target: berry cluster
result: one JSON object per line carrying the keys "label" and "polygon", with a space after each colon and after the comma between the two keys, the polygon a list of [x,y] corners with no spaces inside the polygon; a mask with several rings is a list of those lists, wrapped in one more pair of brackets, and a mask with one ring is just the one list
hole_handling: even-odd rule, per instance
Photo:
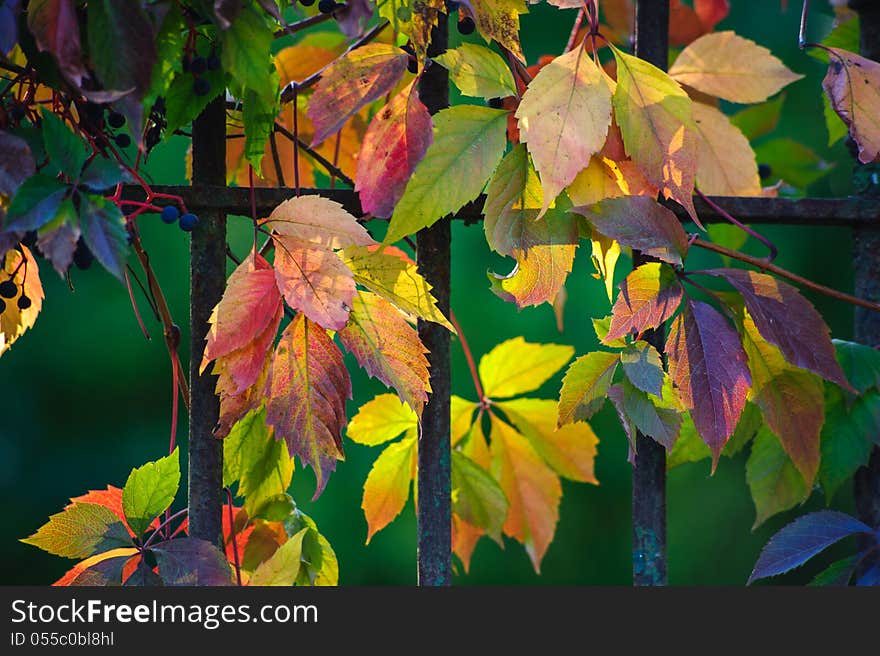
{"label": "berry cluster", "polygon": [[186,232],[191,232],[197,226],[199,221],[198,216],[190,212],[181,215],[177,207],[169,205],[163,208],[160,215],[163,222],[169,224],[178,223],[180,229]]}
{"label": "berry cluster", "polygon": [[32,301],[24,292],[23,283],[20,297],[19,295],[19,287],[14,280],[17,270],[11,274],[7,274],[9,278],[0,283],[0,314],[6,311],[8,301],[18,296],[16,304],[20,311],[26,310],[32,305]]}
{"label": "berry cluster", "polygon": [[196,96],[204,96],[210,93],[211,88],[211,84],[204,76],[206,72],[219,70],[221,66],[221,62],[216,53],[212,51],[207,57],[196,54],[196,56],[191,58],[188,55],[183,58],[183,68],[184,72],[188,72],[194,77],[193,92]]}
{"label": "berry cluster", "polygon": [[110,108],[106,105],[88,101],[78,106],[81,126],[90,134],[97,135],[107,130],[107,136],[120,148],[126,148],[131,145],[131,137],[126,133],[117,131],[122,129],[126,123],[126,119],[123,114]]}
{"label": "berry cluster", "polygon": [[318,8],[320,12],[324,14],[328,14],[332,13],[338,9],[344,7],[344,3],[340,3],[333,0],[319,0],[318,4]]}

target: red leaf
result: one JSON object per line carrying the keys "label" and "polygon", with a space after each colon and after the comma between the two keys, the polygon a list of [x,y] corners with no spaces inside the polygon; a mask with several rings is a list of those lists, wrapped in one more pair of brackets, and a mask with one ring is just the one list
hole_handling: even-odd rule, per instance
{"label": "red leaf", "polygon": [[337,459],[343,458],[342,432],[346,424],[345,402],[352,396],[351,384],[342,354],[327,332],[302,314],[298,314],[285,330],[276,349],[272,365],[271,381],[268,387],[267,424],[274,427],[276,438],[286,440],[291,456],[298,456],[316,472],[316,489],[314,498],[318,498],[326,484],[328,475],[335,469]]}
{"label": "red leaf", "polygon": [[719,22],[728,16],[729,10],[729,4],[728,0],[694,0],[694,10],[706,32],[712,31]]}
{"label": "red leaf", "polygon": [[364,106],[390,92],[402,77],[407,67],[408,55],[400,49],[389,44],[373,43],[353,50],[336,61],[325,70],[309,102],[307,114],[312,121],[315,131],[311,146],[319,144],[340,129],[348,118]]}
{"label": "red leaf", "polygon": [[355,190],[359,193],[363,211],[384,218],[390,217],[397,202],[400,198],[417,164],[421,161],[433,139],[432,124],[429,112],[419,98],[417,88],[414,81],[396,95],[389,103],[374,116],[364,137],[358,159]]}
{"label": "red leaf", "polygon": [[669,371],[684,407],[690,411],[698,433],[713,453],[713,470],[727,440],[732,435],[744,406],[751,381],[747,360],[738,334],[727,320],[710,305],[697,301],[688,301],[682,313],[672,322],[665,350],[669,360]]}
{"label": "red leaf", "polygon": [[85,71],[81,62],[80,35],[74,0],[34,0],[28,5],[27,14],[28,26],[35,38],[39,49],[53,54],[58,62],[60,70],[80,87]]}
{"label": "red leaf", "polygon": [[659,263],[646,263],[633,271],[620,283],[620,292],[613,307],[611,321],[608,333],[602,341],[607,344],[628,334],[640,334],[648,329],[657,327],[671,316],[679,307],[683,293],[683,289],[671,268]]}
{"label": "red leaf", "polygon": [[717,269],[711,273],[724,277],[742,296],[749,313],[762,337],[779,348],[787,361],[797,367],[807,369],[853,392],[837,361],[827,325],[811,303],[801,296],[795,288],[771,276],[743,269]]}
{"label": "red leaf", "polygon": [[620,198],[611,198],[591,207],[577,207],[573,210],[583,214],[598,232],[617,241],[622,245],[629,246],[646,254],[675,265],[681,265],[688,250],[688,237],[675,214],[658,203],[653,198],[645,196],[627,196]]}

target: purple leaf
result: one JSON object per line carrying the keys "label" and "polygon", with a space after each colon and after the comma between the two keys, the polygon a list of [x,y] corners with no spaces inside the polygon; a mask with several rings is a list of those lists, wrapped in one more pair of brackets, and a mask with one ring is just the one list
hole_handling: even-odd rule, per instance
{"label": "purple leaf", "polygon": [[14,195],[20,185],[27,179],[35,173],[36,169],[35,161],[30,148],[25,140],[17,136],[0,131],[0,194],[8,196]]}
{"label": "purple leaf", "polygon": [[683,311],[672,323],[665,350],[669,360],[669,371],[684,407],[690,411],[698,433],[713,453],[713,470],[725,444],[733,432],[744,407],[751,380],[746,357],[738,334],[727,320],[710,305],[697,301],[688,301]]}
{"label": "purple leaf", "polygon": [[0,55],[8,53],[14,47],[18,40],[18,17],[20,6],[20,0],[7,0],[0,4]]}
{"label": "purple leaf", "polygon": [[132,553],[121,556],[115,556],[101,561],[85,569],[73,578],[68,585],[73,586],[121,586],[124,565],[132,557]]}
{"label": "purple leaf", "polygon": [[231,585],[231,571],[224,555],[218,548],[206,541],[196,538],[186,537],[158,543],[151,548],[156,557],[160,576],[164,585],[177,586],[220,586]]}
{"label": "purple leaf", "polygon": [[674,265],[681,265],[688,249],[688,238],[678,219],[674,213],[647,196],[628,196],[619,198],[607,199],[596,205],[589,207],[576,207],[572,210],[583,214],[598,232],[625,245]]}
{"label": "purple leaf", "polygon": [[75,0],[30,0],[27,11],[27,24],[40,50],[50,52],[55,58],[62,73],[78,87],[82,85],[82,79],[86,72],[82,64],[79,26],[77,17]]}
{"label": "purple leaf", "polygon": [[802,516],[776,533],[765,546],[748,581],[750,583],[758,579],[781,574],[801,565],[826,548],[846,537],[858,533],[871,533],[871,528],[851,516],[835,511],[821,511]]}
{"label": "purple leaf", "polygon": [[813,306],[793,287],[771,276],[743,269],[717,269],[711,273],[725,278],[741,295],[758,331],[765,340],[778,347],[787,361],[797,367],[807,369],[848,390],[853,391],[837,361],[827,325]]}

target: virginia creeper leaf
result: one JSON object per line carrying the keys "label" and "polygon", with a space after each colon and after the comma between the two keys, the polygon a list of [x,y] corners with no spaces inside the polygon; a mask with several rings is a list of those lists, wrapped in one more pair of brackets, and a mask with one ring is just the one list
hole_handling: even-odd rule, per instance
{"label": "virginia creeper leaf", "polygon": [[472,0],[469,4],[477,28],[481,35],[488,41],[493,39],[506,48],[522,62],[526,61],[521,46],[519,36],[520,32],[519,15],[529,12],[525,0]]}
{"label": "virginia creeper leaf", "polygon": [[349,322],[339,333],[340,342],[369,374],[396,390],[401,400],[406,402],[420,417],[430,391],[427,350],[419,338],[417,331],[393,305],[381,297],[369,292],[360,291],[354,298]]}
{"label": "virginia creeper leaf", "polygon": [[291,537],[280,547],[276,550],[272,556],[259,565],[249,579],[249,586],[292,586],[296,580],[300,570],[302,558],[302,542],[309,529],[304,528]]}
{"label": "virginia creeper leaf", "polygon": [[407,67],[408,55],[399,48],[388,44],[372,43],[353,50],[337,60],[323,72],[319,82],[309,101],[307,113],[313,124],[315,131],[312,141],[313,146],[319,144],[339,130],[349,118],[361,108],[390,92],[401,79]]}
{"label": "virginia creeper leaf", "polygon": [[489,248],[503,255],[513,255],[515,251],[527,248],[531,242],[527,237],[543,204],[543,192],[540,181],[527,153],[525,145],[517,144],[505,155],[489,182],[486,191],[486,199],[483,210],[484,216],[484,229]]}
{"label": "virginia creeper leaf", "polygon": [[516,95],[516,86],[509,66],[498,54],[485,47],[469,43],[462,43],[458,48],[450,49],[434,58],[435,62],[449,70],[450,79],[464,95],[489,99],[496,97],[501,98]]}
{"label": "virginia creeper leaf", "polygon": [[0,131],[0,194],[10,197],[14,196],[21,184],[36,172],[36,164],[30,147],[24,139],[8,133]]}
{"label": "virginia creeper leaf", "polygon": [[680,305],[683,293],[683,289],[674,272],[669,266],[654,262],[641,265],[628,275],[620,285],[620,292],[614,305],[607,334],[600,338],[603,343],[611,345],[613,341],[630,334],[640,334],[646,330],[657,327],[673,315]]}
{"label": "virginia creeper leaf", "polygon": [[479,375],[486,396],[490,398],[506,398],[536,390],[570,360],[574,352],[573,347],[566,345],[528,343],[521,337],[515,337],[499,344],[481,358],[479,365]]}
{"label": "virginia creeper leaf", "polygon": [[[33,326],[41,310],[44,294],[40,279],[38,266],[30,250],[22,244],[21,251],[13,249],[0,256],[0,271],[5,279],[10,279],[16,284],[17,296],[10,299],[4,299],[6,307],[0,318],[0,356],[25,332]],[[18,307],[18,300],[23,292],[31,301],[31,305],[23,310]],[[22,258],[26,261],[26,270]]]}
{"label": "virginia creeper leaf", "polygon": [[843,538],[862,532],[871,533],[870,527],[852,517],[838,511],[820,511],[805,515],[797,519],[776,533],[765,546],[749,579],[749,583],[759,579],[784,573],[803,564],[812,557]]}
{"label": "virginia creeper leaf", "polygon": [[704,93],[737,103],[755,103],[764,101],[789,84],[804,77],[791,71],[767,49],[730,31],[723,31],[704,35],[686,47],[679,55],[669,70],[669,75],[678,82]]}
{"label": "virginia creeper leaf", "polygon": [[316,472],[316,489],[314,499],[321,495],[329,475],[335,468],[337,459],[343,458],[342,433],[346,422],[345,403],[351,396],[351,383],[340,351],[326,331],[299,313],[284,331],[275,352],[270,383],[268,387],[267,423],[274,428],[276,437],[287,442],[290,455],[297,456]]}
{"label": "virginia creeper leaf", "polygon": [[[452,513],[452,544],[454,552],[461,560],[466,572],[469,568],[471,556],[480,538],[486,533],[486,529],[470,524],[456,513]],[[461,448],[461,453],[474,463],[488,472],[491,468],[491,454],[483,432],[481,422],[475,422],[466,428],[466,437]],[[509,507],[505,496],[505,506]],[[503,522],[506,517],[501,517]]]}
{"label": "virginia creeper leaf", "polygon": [[272,27],[262,12],[251,6],[245,6],[228,29],[222,32],[222,70],[229,73],[242,89],[248,89],[261,95],[265,102],[272,103],[278,92],[277,79],[274,75],[275,70],[272,64],[271,50],[274,37]]}
{"label": "virginia creeper leaf", "polygon": [[229,565],[222,552],[210,542],[190,537],[185,537],[157,543],[150,548],[155,555],[162,584],[169,586],[221,586],[232,585],[232,577]]}
{"label": "virginia creeper leaf", "polygon": [[664,378],[663,366],[660,355],[652,345],[644,341],[637,340],[620,352],[621,365],[630,383],[638,389],[648,394],[661,397]]}
{"label": "virginia creeper leaf", "polygon": [[626,378],[620,385],[620,392],[615,393],[616,400],[615,405],[620,405],[628,420],[642,433],[652,438],[669,451],[673,449],[681,432],[682,416],[676,409],[665,406],[658,397],[653,397],[632,385]]}
{"label": "virginia creeper leaf", "polygon": [[755,155],[748,140],[730,121],[724,114],[714,107],[697,102],[692,105],[697,147],[697,174],[696,181],[701,191],[707,195],[728,196],[763,196]]}
{"label": "virginia creeper leaf", "polygon": [[392,521],[402,510],[409,496],[410,483],[415,473],[417,452],[416,437],[410,436],[388,446],[375,461],[364,485],[362,506],[368,525],[367,543],[379,531]]}
{"label": "virginia creeper leaf", "polygon": [[872,437],[875,441],[880,433],[880,394],[872,391],[859,398],[848,408],[839,389],[828,386],[825,403],[826,411],[826,419],[821,431],[819,479],[828,502],[845,481],[849,480],[860,467],[868,464],[872,448]]}
{"label": "virginia creeper leaf", "polygon": [[827,73],[823,81],[823,88],[830,101],[833,108],[848,127],[850,135],[859,147],[859,160],[863,163],[868,163],[876,160],[880,151],[880,89],[880,64],[855,54],[835,48],[830,48],[832,55]]}
{"label": "virginia creeper leaf", "polygon": [[564,188],[572,182],[578,173],[589,165],[591,157],[602,148],[611,120],[611,90],[604,73],[591,58],[584,44],[556,58],[542,69],[529,84],[516,112],[521,142],[526,143],[539,173],[545,194],[542,213]]}
{"label": "virginia creeper leaf", "polygon": [[337,202],[317,195],[305,195],[288,199],[275,208],[264,225],[284,237],[288,237],[307,242],[329,249],[338,249],[350,246],[366,246],[376,244],[365,228]]}
{"label": "virginia creeper leaf", "polygon": [[620,245],[617,241],[600,234],[594,228],[591,232],[592,262],[596,272],[591,275],[595,278],[604,280],[606,293],[610,302],[613,301],[614,276],[616,265],[621,253]]}
{"label": "virginia creeper leaf", "polygon": [[394,394],[379,394],[360,407],[356,415],[351,419],[346,431],[349,438],[358,443],[368,446],[375,446],[394,439],[403,433],[418,429],[418,417],[413,409]]}
{"label": "virginia creeper leaf", "polygon": [[378,217],[390,217],[396,204],[403,194],[411,175],[424,156],[433,139],[431,118],[427,109],[418,97],[418,88],[414,81],[393,97],[385,107],[377,112],[365,133],[357,160],[356,189],[360,198],[362,209]]}
{"label": "virginia creeper leaf", "polygon": [[132,470],[123,489],[122,502],[127,523],[137,536],[142,536],[155,518],[171,505],[177,493],[180,481],[179,449],[175,448],[171,454]]}
{"label": "virginia creeper leaf", "polygon": [[26,180],[19,186],[8,207],[4,227],[5,231],[23,231],[37,230],[51,221],[57,216],[59,208],[65,197],[70,191],[70,186],[43,174],[37,173]]}
{"label": "virginia creeper leaf", "polygon": [[434,129],[433,140],[422,161],[418,164],[394,210],[384,243],[391,243],[431,225],[444,216],[458,210],[465,204],[478,196],[503,156],[506,143],[506,127],[507,115],[506,111],[469,105],[458,105],[441,111],[434,115]]}
{"label": "virginia creeper leaf", "polygon": [[485,530],[488,535],[497,541],[501,540],[502,529],[508,510],[508,502],[501,487],[484,468],[456,449],[451,454],[451,469],[453,497],[452,509],[459,517],[471,525]]}
{"label": "virginia creeper leaf", "polygon": [[746,479],[756,510],[756,515],[753,530],[774,515],[794,507],[807,499],[812,488],[807,485],[798,469],[783,449],[779,440],[767,426],[760,429],[753,442],[750,455],[746,465]]}
{"label": "virginia creeper leaf", "polygon": [[689,410],[699,435],[713,453],[713,471],[725,444],[734,431],[746,401],[746,397],[751,381],[746,356],[737,333],[724,316],[707,303],[689,300],[684,306],[683,312],[674,319],[671,325],[665,351],[669,361],[669,373],[678,390],[679,397],[685,409]]}
{"label": "virginia creeper leaf", "polygon": [[35,546],[54,555],[70,558],[84,558],[114,549],[132,546],[128,531],[120,519],[109,509],[101,505],[90,503],[72,503],[61,512],[50,516],[49,521],[34,534],[20,541]]}
{"label": "virginia creeper leaf", "polygon": [[76,2],[72,0],[33,0],[27,7],[27,24],[30,31],[35,37],[37,45],[41,51],[48,51],[55,57],[60,69],[75,85],[79,86],[86,72],[81,61],[80,33],[76,11]]}
{"label": "virginia creeper leaf", "polygon": [[861,344],[835,339],[831,341],[835,347],[836,357],[847,379],[855,390],[861,395],[873,388],[880,390],[880,350]]}
{"label": "virginia creeper leaf", "polygon": [[599,351],[580,356],[568,368],[562,382],[558,407],[558,423],[560,427],[569,423],[588,419],[600,409],[604,402],[619,361],[618,354]]}
{"label": "virginia creeper leaf", "polygon": [[85,243],[101,265],[122,281],[128,249],[128,234],[123,216],[118,206],[101,196],[81,193],[79,210],[80,226]]}
{"label": "virginia creeper leaf", "polygon": [[819,587],[830,586],[847,586],[849,583],[858,561],[858,556],[854,555],[834,562],[825,569],[814,577],[807,585]]}
{"label": "virginia creeper leaf", "polygon": [[134,547],[115,549],[92,556],[78,563],[65,574],[62,578],[55,582],[52,586],[96,586],[105,587],[121,585],[125,566],[138,552]]}

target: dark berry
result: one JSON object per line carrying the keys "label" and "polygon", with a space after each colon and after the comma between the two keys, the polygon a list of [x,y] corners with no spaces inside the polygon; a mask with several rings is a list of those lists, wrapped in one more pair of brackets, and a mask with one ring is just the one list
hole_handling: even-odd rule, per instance
{"label": "dark berry", "polygon": [[211,53],[206,61],[207,69],[211,71],[219,70],[221,66],[221,62],[219,57],[215,53]]}
{"label": "dark berry", "polygon": [[332,12],[336,9],[336,4],[335,0],[319,0],[318,4],[318,8],[320,12],[324,14],[328,14]]}
{"label": "dark berry", "polygon": [[131,145],[131,137],[127,134],[123,133],[115,136],[114,139],[115,143],[121,148],[126,148]]}
{"label": "dark berry", "polygon": [[164,223],[168,224],[172,224],[176,222],[180,216],[178,208],[172,205],[168,205],[163,208],[161,214],[161,218]]}
{"label": "dark berry", "polygon": [[761,179],[765,179],[770,177],[772,175],[772,171],[771,167],[767,164],[761,163],[758,167],[758,172]]}
{"label": "dark berry", "polygon": [[195,228],[199,221],[198,217],[192,213],[186,213],[180,217],[179,222],[179,226],[183,231],[187,232],[191,232]]}
{"label": "dark berry", "polygon": [[32,305],[31,299],[24,294],[22,294],[17,301],[17,305],[20,310],[26,310]]}
{"label": "dark berry", "polygon": [[77,243],[77,244],[73,257],[73,262],[76,267],[81,270],[87,269],[91,266],[94,256],[81,238]]}
{"label": "dark berry", "polygon": [[114,129],[118,129],[122,128],[126,121],[124,115],[120,113],[115,111],[111,111],[107,117],[107,122],[110,127]]}
{"label": "dark berry", "polygon": [[315,0],[299,0],[300,4],[304,6],[312,6],[315,2]]}
{"label": "dark berry", "polygon": [[460,20],[457,25],[457,28],[460,34],[464,35],[468,35],[473,33],[475,29],[475,24],[473,18],[466,16]]}
{"label": "dark berry", "polygon": [[12,279],[8,279],[1,283],[0,284],[0,297],[9,299],[13,298],[17,295],[18,291],[18,287]]}
{"label": "dark berry", "polygon": [[190,72],[195,76],[199,76],[205,73],[207,69],[207,62],[205,58],[201,56],[197,56],[191,61],[190,66]]}
{"label": "dark berry", "polygon": [[5,302],[1,299],[0,300],[0,315],[2,315],[6,308],[6,306]]}
{"label": "dark berry", "polygon": [[21,243],[28,248],[32,250],[36,243],[38,235],[36,231],[29,231],[22,237]]}
{"label": "dark berry", "polygon": [[418,74],[418,64],[417,60],[413,58],[409,58],[407,68],[408,71],[413,74]]}
{"label": "dark berry", "polygon": [[210,91],[210,84],[207,79],[203,78],[197,78],[194,83],[193,87],[193,91],[196,96],[203,96],[207,95]]}
{"label": "dark berry", "polygon": [[90,102],[86,102],[83,108],[83,112],[91,124],[98,125],[102,122],[104,115],[104,110],[102,106],[96,103]]}
{"label": "dark berry", "polygon": [[503,108],[503,98],[498,97],[488,99],[488,105],[492,108],[499,109]]}

